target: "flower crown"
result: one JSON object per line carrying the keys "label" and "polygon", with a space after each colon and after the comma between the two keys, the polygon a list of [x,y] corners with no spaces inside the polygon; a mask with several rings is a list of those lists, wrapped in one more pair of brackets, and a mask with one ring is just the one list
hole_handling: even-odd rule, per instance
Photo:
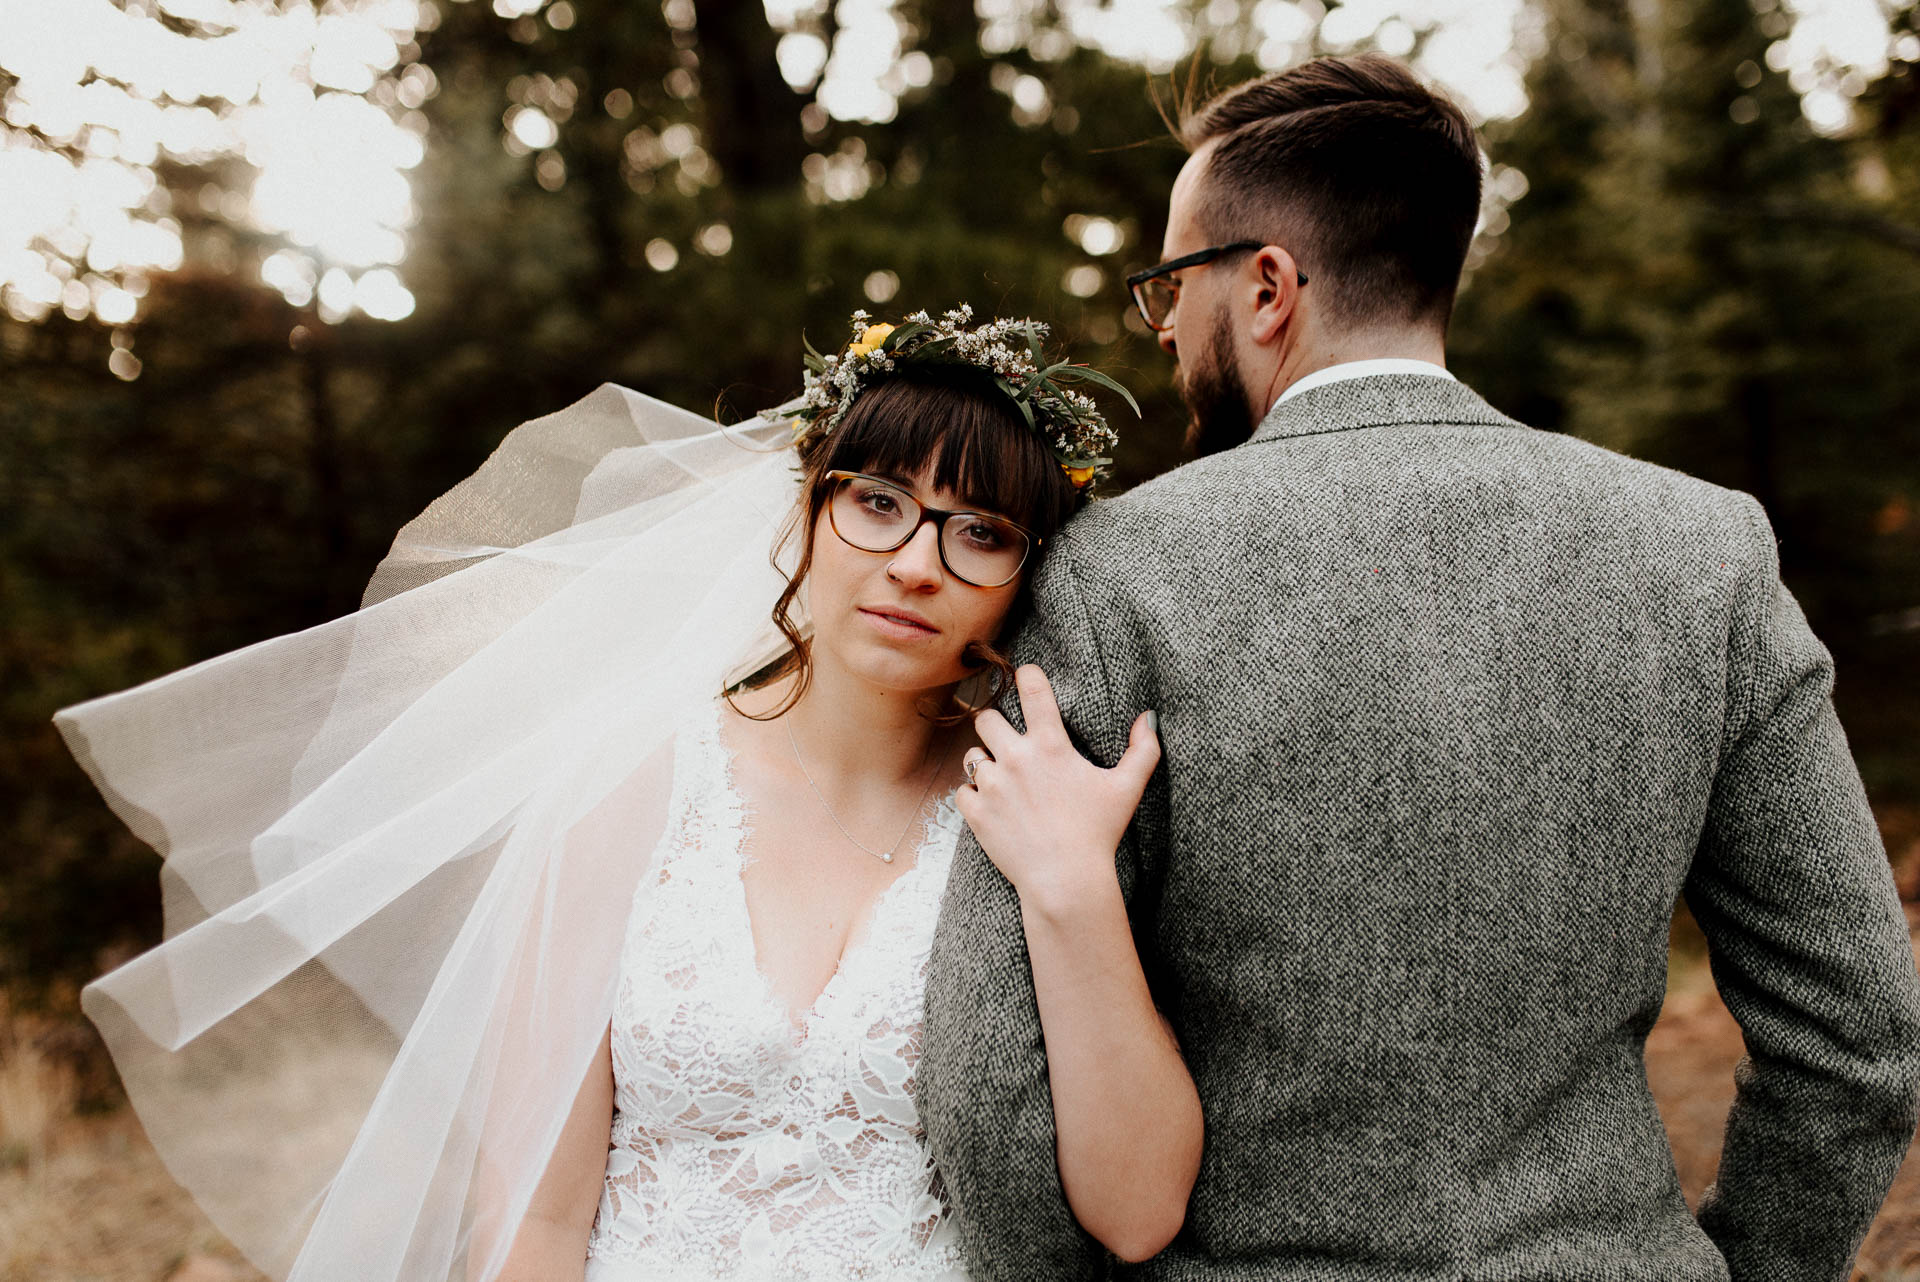
{"label": "flower crown", "polygon": [[1123,386],[1091,368],[1065,361],[1047,364],[1040,347],[1049,327],[1033,320],[996,319],[971,329],[972,308],[964,303],[935,320],[925,311],[914,312],[900,325],[873,322],[866,310],[855,311],[850,319],[853,340],[843,353],[823,356],[804,340],[806,368],[802,396],[761,413],[761,418],[790,418],[794,445],[800,447],[831,432],[867,384],[903,368],[918,366],[972,366],[986,371],[1014,403],[1029,426],[1058,461],[1075,489],[1085,491],[1107,467],[1117,436],[1089,396],[1063,385],[1075,381],[1097,384],[1119,394],[1139,416],[1139,405]]}

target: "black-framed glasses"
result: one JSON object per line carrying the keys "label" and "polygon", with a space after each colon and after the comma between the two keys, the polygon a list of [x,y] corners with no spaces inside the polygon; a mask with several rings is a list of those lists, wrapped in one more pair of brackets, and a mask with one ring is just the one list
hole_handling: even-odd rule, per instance
{"label": "black-framed glasses", "polygon": [[1019,574],[1034,547],[1042,541],[1029,530],[1000,516],[972,511],[948,511],[927,506],[895,482],[861,473],[834,469],[824,476],[833,486],[827,505],[830,523],[838,538],[861,551],[880,553],[895,551],[907,544],[927,521],[935,523],[940,560],[948,572],[964,583],[983,588],[1003,587]]}
{"label": "black-framed glasses", "polygon": [[[1157,333],[1170,327],[1170,316],[1177,301],[1180,282],[1172,273],[1210,263],[1230,253],[1265,248],[1266,241],[1243,240],[1204,249],[1166,261],[1127,277],[1126,284],[1145,323]],[[1298,285],[1308,284],[1306,273],[1297,271]]]}

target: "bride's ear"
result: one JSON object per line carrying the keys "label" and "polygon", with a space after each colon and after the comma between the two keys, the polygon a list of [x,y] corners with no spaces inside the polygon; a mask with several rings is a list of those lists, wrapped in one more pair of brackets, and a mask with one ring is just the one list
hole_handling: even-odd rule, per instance
{"label": "bride's ear", "polygon": [[993,706],[1011,684],[1011,665],[998,648],[978,642],[970,642],[963,654],[963,662],[976,670],[956,687],[953,698],[957,706],[969,712]]}

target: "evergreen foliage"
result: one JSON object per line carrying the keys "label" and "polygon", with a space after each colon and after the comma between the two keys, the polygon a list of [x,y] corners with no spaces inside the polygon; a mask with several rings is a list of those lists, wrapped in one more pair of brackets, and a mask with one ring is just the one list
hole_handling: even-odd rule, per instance
{"label": "evergreen foliage", "polygon": [[[0,983],[68,1005],[77,984],[157,934],[153,859],[100,804],[48,722],[53,709],[351,609],[394,529],[483,458],[508,428],[612,381],[731,419],[798,391],[802,334],[829,340],[860,305],[882,318],[954,305],[1048,321],[1071,359],[1093,363],[1140,394],[1146,419],[1129,427],[1116,464],[1123,485],[1176,464],[1183,424],[1168,359],[1140,332],[1120,277],[1159,258],[1166,193],[1184,157],[1157,113],[1145,74],[1040,26],[1018,48],[989,54],[969,0],[900,0],[907,44],[926,74],[884,126],[835,121],[780,75],[774,31],[759,0],[575,1],[566,27],[449,0],[421,53],[437,84],[405,277],[418,306],[407,320],[326,323],[258,282],[258,262],[276,246],[217,214],[184,214],[188,267],[155,281],[136,328],[0,319],[0,819]],[[1499,406],[1544,429],[1569,431],[1760,495],[1774,517],[1790,581],[1839,657],[1842,707],[1877,801],[1920,801],[1915,725],[1920,593],[1920,223],[1920,76],[1902,59],[1858,99],[1859,125],[1841,138],[1809,131],[1794,91],[1766,59],[1781,17],[1742,0],[1540,0],[1545,43],[1532,64],[1529,112],[1486,131],[1498,199],[1452,328],[1458,370]],[[559,122],[553,147],[518,156],[504,146],[506,113],[531,103]],[[1118,249],[1093,254],[1075,238],[1092,218],[1119,229]],[[114,343],[138,352],[140,377],[124,383],[106,367]],[[175,166],[176,209],[218,174]],[[1255,73],[1244,58],[1216,70],[1223,83]]]}

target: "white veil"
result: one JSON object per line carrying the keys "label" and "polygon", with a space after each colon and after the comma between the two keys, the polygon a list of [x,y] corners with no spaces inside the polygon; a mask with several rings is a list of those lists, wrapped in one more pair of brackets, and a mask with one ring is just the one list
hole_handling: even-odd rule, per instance
{"label": "white veil", "polygon": [[798,492],[780,426],[759,420],[731,429],[608,384],[574,406],[515,429],[482,468],[402,529],[357,612],[59,712],[58,728],[117,813],[164,856],[165,942],[90,985],[82,994],[160,1156],[221,1229],[266,1273],[301,1282],[495,1278],[610,1015],[620,942],[667,812],[666,750],[676,723],[778,647],[768,614],[785,581],[768,556]]}

